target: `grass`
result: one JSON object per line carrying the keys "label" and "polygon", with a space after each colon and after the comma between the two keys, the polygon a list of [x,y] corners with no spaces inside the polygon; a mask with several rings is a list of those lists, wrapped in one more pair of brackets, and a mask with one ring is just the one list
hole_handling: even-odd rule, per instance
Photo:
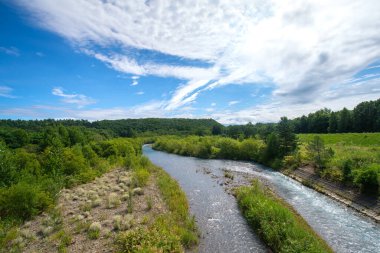
{"label": "grass", "polygon": [[[326,164],[326,168],[320,173],[320,177],[336,182],[341,182],[358,187],[362,193],[374,195],[378,195],[380,191],[378,188],[380,183],[380,133],[343,133],[341,134],[299,134],[298,137],[300,141],[300,156],[302,159],[303,163],[309,163],[305,147],[316,135],[320,136],[324,142],[325,146],[332,149],[334,151],[334,155],[330,161]],[[368,173],[372,174],[373,179],[362,180]],[[377,176],[377,184],[376,181],[376,174]]]}
{"label": "grass", "polygon": [[161,168],[155,167],[155,171],[157,178],[158,186],[160,190],[164,200],[167,205],[169,210],[172,214],[171,217],[177,225],[173,230],[180,235],[181,241],[184,246],[188,248],[198,243],[198,235],[194,217],[191,217],[189,211],[189,205],[185,194],[182,190],[177,181],[172,178],[163,170]]}
{"label": "grass", "polygon": [[254,181],[252,186],[246,186],[240,187],[236,190],[236,194],[239,206],[242,212],[249,224],[258,234],[273,252],[333,252],[329,246],[315,233],[302,217],[295,212],[290,206],[280,199],[279,199],[261,185],[258,181]]}
{"label": "grass", "polygon": [[[198,234],[194,218],[190,216],[189,209],[189,205],[185,194],[182,190],[177,182],[168,175],[165,171],[151,164],[149,170],[155,179],[164,201],[170,211],[165,214],[158,215],[152,223],[146,222],[146,226],[133,229],[119,233],[115,241],[117,252],[184,252],[184,248],[189,248],[198,243]],[[148,209],[152,208],[152,200],[148,195],[146,198]]]}
{"label": "grass", "polygon": [[370,147],[373,146],[378,147],[380,144],[380,133],[338,133],[334,134],[300,134],[297,135],[301,143],[306,143],[312,140],[314,137],[316,135],[320,136],[323,140],[325,144],[329,145],[330,144],[336,144],[352,146]]}

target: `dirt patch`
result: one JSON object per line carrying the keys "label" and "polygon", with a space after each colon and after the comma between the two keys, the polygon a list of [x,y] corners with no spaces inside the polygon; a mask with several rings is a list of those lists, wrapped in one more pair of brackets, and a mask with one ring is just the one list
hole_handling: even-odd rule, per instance
{"label": "dirt patch", "polygon": [[57,206],[54,210],[44,214],[25,224],[20,231],[28,235],[20,237],[24,245],[24,252],[113,252],[113,242],[115,237],[119,231],[133,228],[139,226],[145,226],[151,223],[157,215],[168,211],[158,189],[153,175],[146,186],[142,189],[134,189],[131,185],[131,172],[120,169],[116,169],[89,183],[70,189],[65,189],[61,191]]}

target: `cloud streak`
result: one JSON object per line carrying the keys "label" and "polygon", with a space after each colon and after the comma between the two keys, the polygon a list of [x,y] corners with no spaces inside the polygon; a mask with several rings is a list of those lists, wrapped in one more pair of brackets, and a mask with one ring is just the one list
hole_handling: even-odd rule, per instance
{"label": "cloud streak", "polygon": [[62,98],[61,101],[68,104],[73,104],[77,106],[79,108],[83,108],[84,106],[96,103],[96,100],[81,94],[68,94],[64,93],[63,89],[59,87],[52,89],[52,94],[56,96],[58,96]]}
{"label": "cloud streak", "polygon": [[16,98],[16,96],[12,95],[12,93],[13,89],[11,87],[5,86],[0,86],[0,97],[11,98]]}

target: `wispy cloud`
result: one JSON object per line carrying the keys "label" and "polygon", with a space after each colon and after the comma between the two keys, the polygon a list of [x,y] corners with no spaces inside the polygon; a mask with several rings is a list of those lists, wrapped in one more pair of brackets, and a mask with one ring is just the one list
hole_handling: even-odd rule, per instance
{"label": "wispy cloud", "polygon": [[[194,102],[202,92],[230,84],[268,84],[273,86],[272,99],[289,104],[313,104],[323,94],[334,89],[336,84],[343,89],[345,81],[352,78],[356,73],[380,58],[380,18],[380,1],[341,0],[331,1],[309,0],[287,0],[279,1],[245,0],[232,1],[227,0],[211,1],[202,1],[195,5],[191,1],[179,3],[175,1],[135,1],[69,0],[57,3],[46,0],[16,0],[19,4],[30,11],[40,26],[59,34],[70,41],[83,52],[105,63],[109,67],[121,72],[141,76],[152,75],[162,77],[172,77],[181,79],[171,98],[166,101],[165,109],[171,111]],[[160,57],[145,59],[138,58],[140,50],[178,57],[180,59],[198,60],[205,64],[198,66],[169,62],[162,62]],[[93,48],[107,48],[107,50],[97,50]]]}
{"label": "wispy cloud", "polygon": [[0,97],[12,98],[16,98],[16,96],[12,95],[12,93],[13,89],[11,87],[5,86],[0,86]]}
{"label": "wispy cloud", "polygon": [[144,91],[140,91],[135,93],[138,95],[142,95],[146,93]]}
{"label": "wispy cloud", "polygon": [[131,86],[135,86],[139,84],[138,83],[139,76],[133,76],[131,77],[132,81]]}
{"label": "wispy cloud", "polygon": [[233,100],[235,101],[229,101],[228,104],[230,106],[240,103],[240,101]]}
{"label": "wispy cloud", "polygon": [[20,55],[20,54],[19,50],[15,47],[0,47],[0,52],[7,54],[7,55],[16,56],[16,57]]}
{"label": "wispy cloud", "polygon": [[52,89],[52,94],[56,96],[62,97],[61,101],[68,104],[74,104],[79,108],[81,108],[87,105],[93,104],[96,103],[96,100],[81,94],[68,94],[64,93],[63,89],[59,87]]}

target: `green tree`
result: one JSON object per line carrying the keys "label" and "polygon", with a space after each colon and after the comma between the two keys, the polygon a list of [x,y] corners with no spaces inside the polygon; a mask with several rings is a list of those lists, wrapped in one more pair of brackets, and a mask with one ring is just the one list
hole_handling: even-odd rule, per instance
{"label": "green tree", "polygon": [[269,134],[266,141],[266,148],[264,154],[264,161],[267,162],[268,162],[276,158],[277,156],[278,158],[280,153],[279,146],[279,139],[277,134],[273,132],[274,133]]}
{"label": "green tree", "polygon": [[212,128],[212,135],[221,135],[222,133],[222,129],[221,125],[214,125]]}
{"label": "green tree", "polygon": [[352,117],[351,113],[347,108],[343,108],[339,113],[338,127],[338,131],[341,133],[350,132],[350,131],[352,128]]}
{"label": "green tree", "polygon": [[294,127],[291,122],[287,117],[282,117],[277,127],[279,140],[280,149],[280,156],[284,156],[291,153],[292,152],[296,149],[297,145],[297,140],[296,136],[294,132]]}
{"label": "green tree", "polygon": [[337,113],[333,112],[332,112],[330,116],[329,123],[328,132],[331,133],[336,133],[338,130],[338,118]]}
{"label": "green tree", "polygon": [[333,157],[334,153],[332,149],[330,148],[326,148],[324,144],[323,139],[319,136],[315,136],[313,140],[306,146],[309,156],[314,163],[317,169],[318,173],[323,170],[326,166],[327,162]]}

